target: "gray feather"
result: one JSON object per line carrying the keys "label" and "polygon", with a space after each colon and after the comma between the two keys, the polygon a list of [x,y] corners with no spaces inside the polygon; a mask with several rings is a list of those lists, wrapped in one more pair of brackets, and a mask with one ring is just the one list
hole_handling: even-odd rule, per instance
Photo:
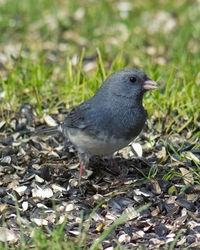
{"label": "gray feather", "polygon": [[62,133],[59,128],[60,126],[49,127],[43,126],[41,126],[36,129],[35,134],[38,136],[42,136],[40,137],[45,136],[55,135],[61,133]]}

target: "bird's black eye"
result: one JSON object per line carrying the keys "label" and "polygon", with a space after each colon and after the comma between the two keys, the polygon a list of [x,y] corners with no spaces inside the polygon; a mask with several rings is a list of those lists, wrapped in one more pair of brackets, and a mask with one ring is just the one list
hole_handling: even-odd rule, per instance
{"label": "bird's black eye", "polygon": [[132,76],[131,78],[130,76],[130,80],[133,84],[134,83],[136,82],[136,77]]}

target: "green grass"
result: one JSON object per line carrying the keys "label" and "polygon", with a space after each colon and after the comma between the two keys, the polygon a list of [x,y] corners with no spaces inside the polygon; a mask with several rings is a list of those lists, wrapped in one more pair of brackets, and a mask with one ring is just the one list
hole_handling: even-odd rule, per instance
{"label": "green grass", "polygon": [[[2,53],[9,56],[7,60],[3,65],[0,82],[1,91],[5,91],[0,104],[2,109],[16,110],[23,102],[30,102],[36,105],[38,115],[42,113],[42,103],[47,103],[50,108],[57,103],[64,102],[71,107],[92,96],[100,85],[105,76],[118,69],[125,67],[139,67],[149,74],[153,79],[160,81],[160,90],[149,94],[145,99],[145,104],[150,114],[156,115],[159,120],[166,119],[165,128],[166,133],[173,131],[181,132],[189,123],[196,124],[199,114],[200,102],[199,104],[200,88],[196,81],[197,75],[200,69],[198,38],[199,31],[198,27],[199,23],[197,3],[165,1],[156,2],[152,1],[135,1],[126,19],[120,18],[120,12],[115,1],[105,1],[95,2],[91,5],[85,1],[46,1],[38,0],[36,5],[30,0],[15,1],[9,0],[0,3],[0,30],[2,34],[0,38]],[[152,33],[152,27],[159,12],[167,12],[175,23],[175,27],[169,32],[164,32],[165,24]],[[94,58],[92,62],[97,63],[97,68],[85,73],[84,67],[87,58]],[[77,19],[77,11],[80,7],[85,12],[81,20]],[[72,59],[75,53],[79,58],[78,62],[72,66]],[[59,47],[62,43],[64,47],[63,51]],[[10,51],[16,51],[13,57]],[[165,60],[161,64],[158,59]]]}
{"label": "green grass", "polygon": [[[106,228],[98,238],[94,239],[90,239],[91,245],[92,246],[88,247],[88,241],[87,243],[88,238],[90,225],[93,217],[98,208],[106,201],[102,201],[93,209],[86,222],[83,221],[83,213],[82,216],[82,220],[79,225],[79,230],[80,234],[76,238],[71,239],[67,237],[64,233],[64,228],[67,222],[68,221],[64,221],[63,223],[55,225],[55,227],[53,230],[46,226],[36,227],[31,227],[25,230],[30,230],[31,236],[29,240],[25,244],[24,235],[24,230],[21,224],[21,219],[19,209],[17,202],[16,203],[16,212],[18,219],[18,223],[20,227],[21,232],[20,242],[17,246],[17,248],[24,250],[32,248],[33,249],[61,249],[80,250],[84,249],[95,250],[102,249],[101,243],[107,238],[110,233],[120,225],[128,221],[130,214],[123,214],[119,217],[110,225]],[[148,208],[152,203],[148,203],[144,205],[139,207],[136,210],[138,213]],[[0,243],[0,249],[10,249],[8,243]],[[121,248],[118,242],[115,242],[119,245],[114,250],[119,250],[124,248]]]}
{"label": "green grass", "polygon": [[[62,102],[66,103],[66,107],[70,108],[90,97],[94,94],[106,76],[118,69],[126,67],[138,67],[143,70],[153,79],[160,83],[160,90],[149,93],[145,96],[144,103],[150,117],[154,115],[155,128],[167,136],[175,133],[184,134],[191,131],[191,141],[200,136],[199,128],[200,92],[200,63],[199,56],[200,52],[199,41],[199,16],[200,4],[195,1],[170,0],[162,1],[148,0],[142,1],[138,0],[130,1],[133,6],[128,13],[127,18],[121,17],[118,7],[119,1],[109,0],[111,1],[51,0],[1,0],[0,6],[0,116],[8,120],[4,115],[5,110],[15,112],[24,102],[30,102],[35,108],[37,114],[41,116],[43,112],[42,107],[46,107],[48,113],[54,107]],[[50,233],[52,240],[48,245],[46,236],[38,231],[36,239],[42,244],[37,249],[43,249],[52,243],[58,244],[57,239]],[[156,31],[155,22],[158,18],[158,14],[163,12],[168,14],[167,20],[172,24],[162,24]],[[61,233],[58,241],[63,241],[63,248],[77,249],[75,243],[65,242]],[[163,177],[169,179],[176,175],[175,170],[171,170]],[[90,70],[85,69],[86,63],[93,61],[94,67]],[[167,25],[174,24],[174,28],[169,31],[165,31]],[[75,64],[75,56],[79,57]],[[198,142],[196,148],[200,147]]]}

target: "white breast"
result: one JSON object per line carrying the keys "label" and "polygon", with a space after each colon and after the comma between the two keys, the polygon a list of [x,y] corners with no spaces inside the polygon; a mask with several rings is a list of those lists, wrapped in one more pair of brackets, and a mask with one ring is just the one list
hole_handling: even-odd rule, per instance
{"label": "white breast", "polygon": [[91,155],[95,155],[108,156],[121,149],[128,145],[132,140],[128,140],[117,139],[113,137],[109,138],[102,135],[97,138],[86,135],[83,131],[78,131],[75,129],[69,129],[68,132],[68,136],[70,141],[76,146],[80,153],[88,153]]}

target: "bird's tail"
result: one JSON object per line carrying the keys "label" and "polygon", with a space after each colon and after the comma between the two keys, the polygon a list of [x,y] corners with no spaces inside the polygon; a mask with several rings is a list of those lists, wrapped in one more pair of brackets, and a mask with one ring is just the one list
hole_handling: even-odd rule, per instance
{"label": "bird's tail", "polygon": [[63,132],[61,132],[60,124],[59,126],[55,126],[51,127],[42,126],[38,127],[35,131],[35,134],[38,136],[44,136],[55,135]]}

